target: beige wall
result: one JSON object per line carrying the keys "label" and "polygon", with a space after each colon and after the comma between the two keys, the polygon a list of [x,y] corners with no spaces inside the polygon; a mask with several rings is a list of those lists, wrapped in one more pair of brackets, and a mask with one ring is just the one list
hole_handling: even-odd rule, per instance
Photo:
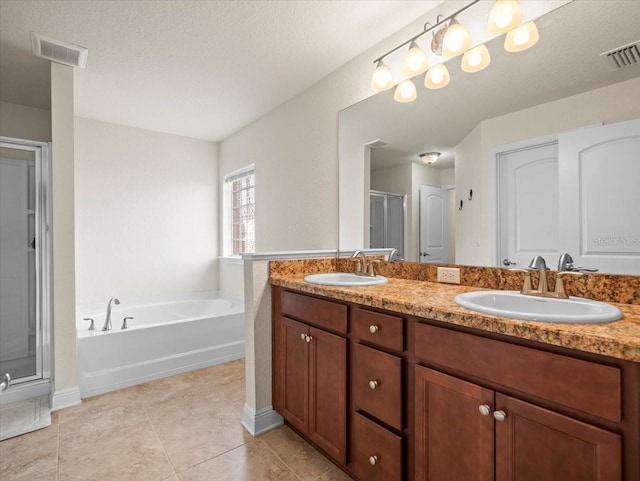
{"label": "beige wall", "polygon": [[[456,148],[456,201],[465,200],[464,210],[456,216],[456,262],[463,264],[490,265],[492,261],[491,232],[490,150],[498,146],[600,123],[608,124],[640,117],[640,77],[630,80],[484,121],[471,132]],[[467,203],[466,196],[471,187],[474,193],[472,202]]]}
{"label": "beige wall", "polygon": [[218,211],[217,144],[210,142],[76,117],[75,124],[76,168],[76,245],[77,303],[105,301],[115,295],[122,302],[218,288]]}
{"label": "beige wall", "polygon": [[0,102],[0,135],[3,136],[36,141],[47,142],[52,139],[51,124],[51,111],[5,102]]}
{"label": "beige wall", "polygon": [[52,161],[52,195],[53,253],[52,257],[53,273],[54,386],[55,393],[77,388],[75,310],[75,284],[74,201],[74,72],[73,68],[51,62],[51,89]]}

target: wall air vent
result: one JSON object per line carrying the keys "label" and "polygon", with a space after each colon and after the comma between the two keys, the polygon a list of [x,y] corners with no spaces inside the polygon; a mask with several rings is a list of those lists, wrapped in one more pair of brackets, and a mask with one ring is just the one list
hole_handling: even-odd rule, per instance
{"label": "wall air vent", "polygon": [[88,49],[77,45],[47,37],[37,33],[31,32],[32,51],[34,55],[54,62],[80,68],[85,68],[87,63]]}
{"label": "wall air vent", "polygon": [[389,144],[390,143],[386,141],[378,138],[378,139],[369,142],[364,144],[365,147],[376,148],[384,147],[385,146]]}
{"label": "wall air vent", "polygon": [[635,65],[640,63],[640,40],[600,54],[601,57],[611,71],[616,71],[628,66]]}

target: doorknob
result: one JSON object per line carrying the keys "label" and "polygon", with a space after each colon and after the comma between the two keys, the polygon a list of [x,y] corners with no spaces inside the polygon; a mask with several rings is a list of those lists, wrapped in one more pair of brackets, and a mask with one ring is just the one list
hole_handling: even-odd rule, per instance
{"label": "doorknob", "polygon": [[420,255],[424,257],[428,256],[432,255],[431,254],[424,252],[420,252]]}
{"label": "doorknob", "polygon": [[11,377],[9,373],[5,373],[0,379],[0,391],[3,391],[7,389],[11,380]]}
{"label": "doorknob", "polygon": [[503,261],[503,265],[507,266],[516,265],[516,263],[511,261],[510,259],[506,258]]}

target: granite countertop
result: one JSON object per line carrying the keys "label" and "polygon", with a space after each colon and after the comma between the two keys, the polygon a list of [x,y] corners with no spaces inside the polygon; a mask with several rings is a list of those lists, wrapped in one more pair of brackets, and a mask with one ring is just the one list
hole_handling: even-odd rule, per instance
{"label": "granite countertop", "polygon": [[565,324],[517,320],[493,316],[471,311],[458,306],[454,301],[455,296],[464,292],[483,290],[475,287],[445,284],[420,280],[392,278],[385,284],[367,287],[324,286],[311,284],[304,282],[304,274],[296,273],[280,273],[271,271],[270,284],[295,290],[381,309],[440,321],[452,324],[578,350],[631,361],[640,362],[640,305],[612,303],[622,311],[624,317],[618,321],[600,324]]}

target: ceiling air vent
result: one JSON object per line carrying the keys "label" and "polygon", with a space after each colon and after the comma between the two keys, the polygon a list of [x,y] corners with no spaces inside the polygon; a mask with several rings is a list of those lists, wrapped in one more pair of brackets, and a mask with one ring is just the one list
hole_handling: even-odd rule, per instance
{"label": "ceiling air vent", "polygon": [[610,70],[614,71],[633,65],[640,63],[640,40],[600,54],[600,56],[607,65]]}
{"label": "ceiling air vent", "polygon": [[85,68],[87,63],[88,49],[80,46],[50,38],[31,31],[32,50],[34,55],[58,63],[80,68]]}
{"label": "ceiling air vent", "polygon": [[379,148],[385,146],[389,144],[390,143],[386,141],[378,138],[378,139],[369,142],[364,144],[365,147],[375,148]]}

